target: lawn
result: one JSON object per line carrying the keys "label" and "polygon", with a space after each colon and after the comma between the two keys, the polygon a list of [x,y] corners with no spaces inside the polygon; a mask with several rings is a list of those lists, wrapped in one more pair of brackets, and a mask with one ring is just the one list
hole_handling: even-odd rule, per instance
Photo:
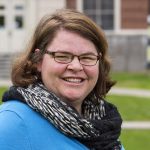
{"label": "lawn", "polygon": [[150,150],[150,130],[123,130],[121,135],[121,139],[123,146],[124,144],[125,150]]}
{"label": "lawn", "polygon": [[145,120],[149,120],[150,122],[150,100],[149,100],[150,98],[138,97],[131,96],[115,95],[108,95],[107,97],[108,101],[109,101],[115,104],[118,108],[123,118],[123,120],[129,120],[127,121],[136,120],[140,120],[144,121]]}
{"label": "lawn", "polygon": [[0,103],[1,105],[1,101],[3,93],[7,90],[7,87],[0,87]]}
{"label": "lawn", "polygon": [[117,82],[116,86],[121,87],[133,88],[148,89],[150,90],[150,73],[112,73],[112,79],[116,81],[117,81]]}
{"label": "lawn", "polygon": [[[129,96],[110,95],[108,96],[107,97],[108,101],[114,103],[118,108],[122,116],[123,120],[129,120],[127,121],[133,120],[131,121],[137,120],[144,121],[142,120],[150,121],[150,112],[149,110],[150,102],[149,98],[145,98]],[[149,150],[150,148],[150,130],[137,130],[123,129],[122,131],[121,138],[120,138],[125,148],[125,150]]]}

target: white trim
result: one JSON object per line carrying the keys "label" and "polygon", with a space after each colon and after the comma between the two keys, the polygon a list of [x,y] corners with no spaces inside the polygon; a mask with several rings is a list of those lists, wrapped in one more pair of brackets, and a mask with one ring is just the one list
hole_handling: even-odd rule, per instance
{"label": "white trim", "polygon": [[121,9],[121,2],[123,1],[119,0],[114,0],[114,30],[110,30],[109,32],[109,30],[105,30],[106,34],[110,35],[112,34],[127,35],[147,35],[147,31],[146,27],[145,29],[122,29],[121,24],[121,16],[122,18]]}
{"label": "white trim", "polygon": [[36,0],[28,0],[26,1],[27,5],[26,17],[27,21],[26,19],[26,24],[27,30],[29,33],[34,29],[37,22],[37,14],[38,16],[37,4]]}
{"label": "white trim", "polygon": [[116,32],[120,31],[121,27],[121,0],[114,0],[114,31]]}
{"label": "white trim", "polygon": [[78,11],[83,12],[83,0],[76,0],[76,7]]}
{"label": "white trim", "polygon": [[127,35],[125,34],[132,35],[147,35],[147,29],[134,29],[136,30],[132,29],[123,29],[121,30],[116,33],[121,34]]}
{"label": "white trim", "polygon": [[[147,29],[122,29],[121,26],[121,0],[114,0],[114,29],[112,30],[104,30],[104,32],[108,35],[115,35],[113,34],[122,35],[147,35]],[[83,0],[76,0],[77,2],[77,10],[83,12]]]}
{"label": "white trim", "polygon": [[120,35],[147,35],[147,29],[142,29],[144,30],[140,29],[142,30],[135,30],[131,29],[130,31],[130,29],[126,30],[128,29],[125,29],[121,30],[116,30],[118,31],[114,30],[104,30],[104,32],[108,35],[115,35],[113,34]]}

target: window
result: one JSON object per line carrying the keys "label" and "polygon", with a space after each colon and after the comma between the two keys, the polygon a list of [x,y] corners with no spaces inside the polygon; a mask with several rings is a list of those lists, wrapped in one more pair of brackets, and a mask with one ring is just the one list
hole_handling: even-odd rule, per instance
{"label": "window", "polygon": [[4,16],[0,16],[0,29],[5,27],[5,17]]}
{"label": "window", "polygon": [[94,21],[104,29],[109,30],[115,29],[114,28],[114,0],[85,0],[83,1],[83,5],[84,9],[83,7],[85,14],[86,14]]}
{"label": "window", "polygon": [[15,16],[15,28],[19,29],[23,28],[23,16]]}
{"label": "window", "polygon": [[24,7],[20,5],[16,5],[15,8],[17,10],[23,10],[24,8]]}
{"label": "window", "polygon": [[4,10],[5,8],[5,6],[1,5],[0,6],[0,10]]}

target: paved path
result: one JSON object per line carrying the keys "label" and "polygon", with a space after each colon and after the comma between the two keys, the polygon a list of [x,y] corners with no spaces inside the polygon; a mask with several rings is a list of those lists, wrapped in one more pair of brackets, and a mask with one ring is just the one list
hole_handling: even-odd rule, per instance
{"label": "paved path", "polygon": [[150,121],[124,121],[122,125],[122,128],[125,129],[150,129]]}
{"label": "paved path", "polygon": [[0,79],[0,87],[4,86],[8,86],[12,85],[11,81],[9,80],[4,79]]}
{"label": "paved path", "polygon": [[150,90],[144,90],[138,89],[134,89],[120,88],[113,88],[110,90],[110,94],[126,95],[135,96],[142,97],[146,97],[150,98]]}

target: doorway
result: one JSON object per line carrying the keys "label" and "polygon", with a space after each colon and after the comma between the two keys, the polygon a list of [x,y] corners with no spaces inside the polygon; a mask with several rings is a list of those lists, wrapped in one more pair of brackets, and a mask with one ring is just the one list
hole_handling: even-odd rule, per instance
{"label": "doorway", "polygon": [[0,0],[0,53],[15,53],[22,50],[24,46],[25,32],[25,15],[26,9],[25,0]]}

